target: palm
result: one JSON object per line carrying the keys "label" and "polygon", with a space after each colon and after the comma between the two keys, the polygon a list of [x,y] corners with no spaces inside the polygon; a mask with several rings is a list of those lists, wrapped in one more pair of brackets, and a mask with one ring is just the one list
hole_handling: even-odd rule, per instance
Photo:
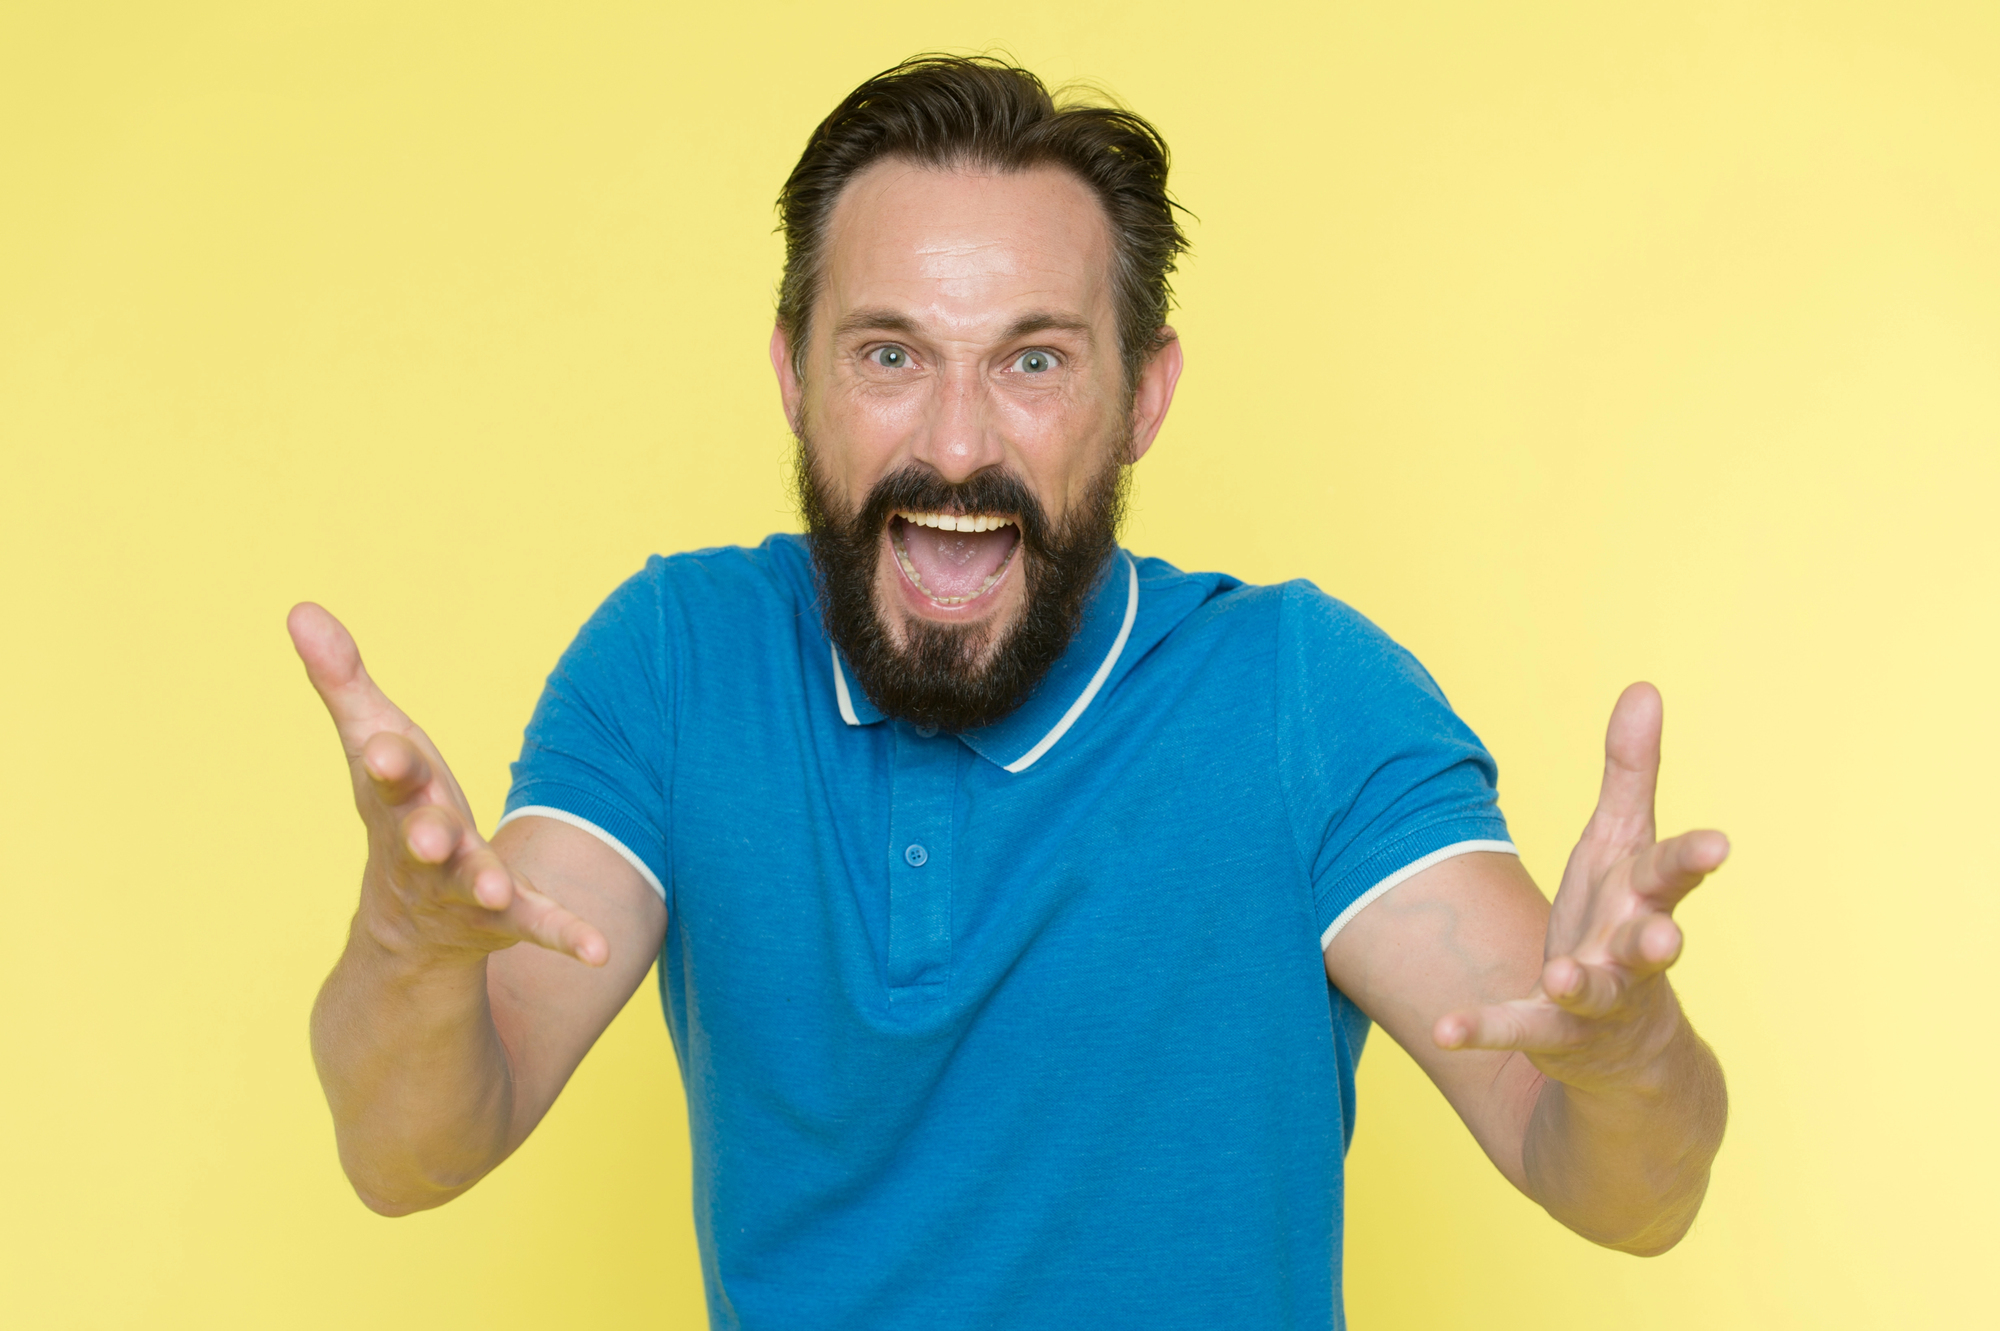
{"label": "palm", "polygon": [[1656,840],[1653,805],[1659,763],[1662,710],[1659,694],[1648,684],[1634,684],[1618,700],[1607,731],[1605,775],[1598,805],[1570,858],[1552,908],[1539,983],[1528,997],[1446,1017],[1438,1023],[1437,1040],[1443,1046],[1518,1050],[1527,1054],[1543,1073],[1571,1085],[1616,1080],[1645,1065],[1680,1027],[1679,1009],[1664,972],[1679,956],[1683,938],[1671,912],[1728,854],[1727,838],[1715,831],[1692,831],[1664,841]]}
{"label": "palm", "polygon": [[321,607],[305,602],[294,609],[287,623],[309,678],[335,722],[350,769],[357,807],[370,834],[370,855],[363,899],[364,914],[373,901],[387,931],[408,942],[479,955],[526,940],[599,966],[609,953],[602,935],[512,872],[479,834],[466,799],[442,757],[423,731],[377,687],[364,668],[351,634]]}

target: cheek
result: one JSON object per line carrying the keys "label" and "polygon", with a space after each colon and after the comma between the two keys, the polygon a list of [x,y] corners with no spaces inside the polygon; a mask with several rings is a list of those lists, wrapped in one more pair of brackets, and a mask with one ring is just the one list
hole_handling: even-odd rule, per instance
{"label": "cheek", "polygon": [[1005,407],[1004,427],[1014,451],[1038,493],[1053,507],[1052,497],[1061,496],[1064,503],[1079,496],[1098,475],[1120,435],[1121,420],[1098,399],[1081,400],[1067,395],[1052,393],[1037,401],[1017,399]]}
{"label": "cheek", "polygon": [[845,384],[837,386],[822,404],[823,431],[831,443],[854,456],[862,466],[893,455],[904,448],[922,426],[926,413],[922,394],[908,390],[891,391],[869,384]]}
{"label": "cheek", "polygon": [[1059,481],[1068,455],[1080,451],[1085,440],[1095,433],[1094,413],[1066,391],[1035,394],[995,395],[994,418],[1000,434],[1040,483]]}
{"label": "cheek", "polygon": [[861,502],[900,456],[919,419],[914,405],[842,389],[813,404],[808,417],[813,447],[825,476],[838,483],[851,502]]}

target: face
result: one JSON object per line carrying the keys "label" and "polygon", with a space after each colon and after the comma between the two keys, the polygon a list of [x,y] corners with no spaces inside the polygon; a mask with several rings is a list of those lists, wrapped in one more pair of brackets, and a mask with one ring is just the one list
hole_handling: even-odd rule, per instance
{"label": "face", "polygon": [[850,182],[829,219],[822,288],[812,315],[801,376],[781,329],[770,347],[788,418],[801,443],[801,495],[828,598],[829,630],[882,710],[959,729],[988,722],[1018,704],[1067,643],[1091,584],[1113,547],[1124,469],[1146,451],[1165,416],[1181,366],[1178,342],[1169,340],[1128,388],[1118,345],[1109,224],[1088,186],[1057,167],[1010,173],[935,169],[895,160],[878,163]]}

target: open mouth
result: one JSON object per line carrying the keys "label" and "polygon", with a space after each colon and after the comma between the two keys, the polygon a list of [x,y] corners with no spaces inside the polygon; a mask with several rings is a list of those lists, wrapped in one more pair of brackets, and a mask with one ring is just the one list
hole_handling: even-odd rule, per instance
{"label": "open mouth", "polygon": [[889,535],[898,565],[913,587],[939,607],[957,607],[973,602],[997,586],[1010,568],[1019,542],[1019,529],[1012,516],[992,514],[957,514],[923,511],[898,511],[889,522]]}

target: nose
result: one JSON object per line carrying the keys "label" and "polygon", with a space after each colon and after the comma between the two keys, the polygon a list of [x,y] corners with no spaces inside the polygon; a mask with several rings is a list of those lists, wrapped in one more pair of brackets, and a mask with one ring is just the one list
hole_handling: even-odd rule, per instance
{"label": "nose", "polygon": [[915,459],[932,467],[945,481],[956,484],[1003,460],[1004,449],[984,376],[974,365],[950,365],[938,379],[937,394],[911,451]]}

